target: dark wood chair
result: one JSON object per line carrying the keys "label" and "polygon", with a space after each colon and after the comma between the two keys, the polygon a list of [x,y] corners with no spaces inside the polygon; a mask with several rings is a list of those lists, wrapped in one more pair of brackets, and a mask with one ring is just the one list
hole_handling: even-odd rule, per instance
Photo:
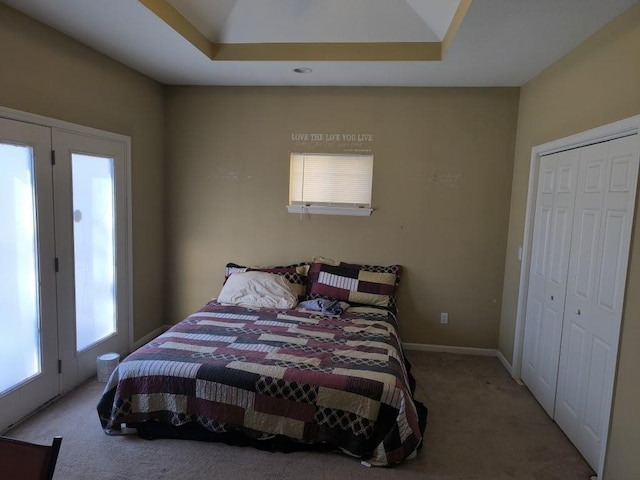
{"label": "dark wood chair", "polygon": [[62,437],[58,436],[54,437],[52,445],[42,445],[6,437],[0,436],[0,479],[7,480],[52,480],[62,440]]}

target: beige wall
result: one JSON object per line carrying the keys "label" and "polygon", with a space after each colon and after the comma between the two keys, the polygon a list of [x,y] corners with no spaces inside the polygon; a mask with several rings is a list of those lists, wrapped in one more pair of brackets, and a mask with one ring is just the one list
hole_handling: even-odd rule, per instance
{"label": "beige wall", "polygon": [[[496,348],[497,343],[519,89],[279,88],[169,87],[167,91],[167,206],[168,292],[170,321],[176,322],[220,291],[224,265],[230,261],[247,264],[279,264],[309,260],[316,254],[350,262],[385,264],[399,263],[406,267],[399,291],[400,322],[404,342]],[[373,216],[369,217],[346,217],[315,215],[304,218],[286,212],[290,151],[338,151],[347,149],[366,149],[374,154]],[[373,135],[372,142],[295,142],[292,133],[360,133]],[[439,325],[439,312],[449,312],[450,325]]]}
{"label": "beige wall", "polygon": [[[533,146],[629,117],[640,114],[640,3],[615,20],[569,54],[524,86],[521,93],[506,261],[500,335],[500,349],[507,359],[512,359],[520,267],[517,257],[518,246],[522,245],[531,150]],[[624,318],[610,441],[605,467],[605,478],[614,480],[640,478],[640,457],[637,453],[640,445],[640,384],[637,373],[640,357],[640,299],[637,294],[640,290],[640,224],[636,205],[636,221],[633,234]]]}
{"label": "beige wall", "polygon": [[163,206],[163,161],[164,93],[161,85],[0,3],[0,105],[11,108],[130,136],[132,140],[133,240],[133,254],[134,338],[138,339],[164,323],[162,305],[164,265],[163,260],[164,231]]}
{"label": "beige wall", "polygon": [[[511,361],[520,268],[516,253],[522,241],[531,146],[640,113],[640,4],[626,13],[521,89],[519,114],[517,89],[231,88],[168,87],[165,96],[161,85],[0,4],[0,105],[132,136],[134,311],[134,337],[138,339],[166,321],[175,322],[218,293],[226,261],[267,264],[296,262],[319,254],[353,262],[400,263],[406,267],[399,295],[403,339],[407,342],[498,348]],[[374,214],[367,218],[316,216],[305,218],[285,213],[290,150],[338,151],[347,148],[367,148],[375,155]],[[627,295],[611,436],[605,472],[609,479],[640,478],[640,460],[635,451],[640,442],[640,385],[634,372],[640,361],[640,298]],[[375,139],[362,145],[295,143],[292,133],[367,133]],[[627,291],[636,293],[640,287],[639,225],[636,221]],[[440,311],[449,311],[451,324],[442,327],[438,320]],[[163,140],[165,117],[168,137],[165,153]],[[167,297],[167,314],[159,299]]]}

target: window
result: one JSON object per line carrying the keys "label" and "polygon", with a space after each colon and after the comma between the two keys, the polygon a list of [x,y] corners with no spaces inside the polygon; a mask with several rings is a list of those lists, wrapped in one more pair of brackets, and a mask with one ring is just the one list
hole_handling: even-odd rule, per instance
{"label": "window", "polygon": [[373,155],[337,154],[325,154],[291,153],[290,172],[289,203],[287,208],[290,213],[301,213],[367,216],[371,214],[371,196],[373,173]]}

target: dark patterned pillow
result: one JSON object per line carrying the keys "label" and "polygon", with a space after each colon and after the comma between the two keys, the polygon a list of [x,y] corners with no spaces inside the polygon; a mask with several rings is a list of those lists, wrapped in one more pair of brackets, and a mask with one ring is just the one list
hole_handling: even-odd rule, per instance
{"label": "dark patterned pillow", "polygon": [[229,276],[235,273],[241,273],[249,271],[258,271],[276,274],[284,276],[293,285],[299,300],[303,300],[306,295],[308,274],[310,265],[309,263],[302,263],[283,266],[259,266],[251,267],[243,266],[233,263],[228,263],[225,267],[225,283]]}
{"label": "dark patterned pillow", "polygon": [[403,267],[399,265],[384,266],[364,265],[342,263],[334,264],[319,262],[313,262],[309,270],[309,298],[327,298],[345,301],[357,304],[378,306],[396,310],[395,295]]}

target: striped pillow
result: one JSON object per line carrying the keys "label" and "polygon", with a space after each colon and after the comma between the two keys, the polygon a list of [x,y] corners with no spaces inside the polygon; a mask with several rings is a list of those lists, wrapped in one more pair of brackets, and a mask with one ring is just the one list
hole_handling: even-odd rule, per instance
{"label": "striped pillow", "polygon": [[381,266],[350,264],[345,263],[333,264],[313,262],[309,270],[310,298],[329,298],[357,304],[385,307],[394,310],[396,309],[395,295],[402,270],[401,265]]}

